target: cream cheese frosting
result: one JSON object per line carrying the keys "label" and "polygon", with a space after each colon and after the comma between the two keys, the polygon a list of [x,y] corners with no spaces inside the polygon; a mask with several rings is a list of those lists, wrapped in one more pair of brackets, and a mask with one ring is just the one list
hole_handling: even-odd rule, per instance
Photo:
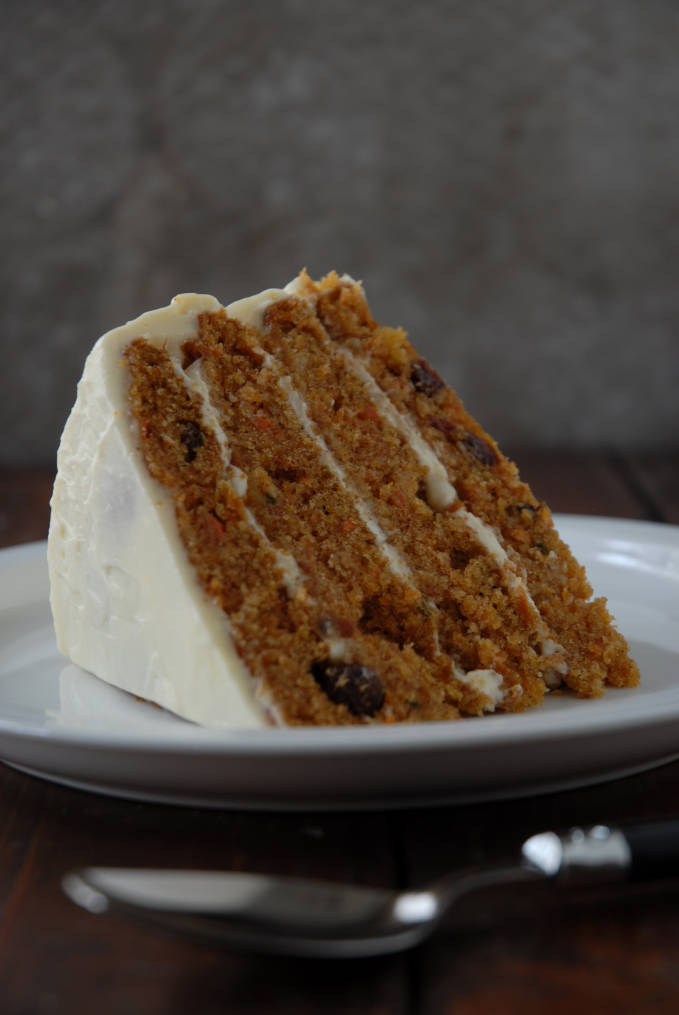
{"label": "cream cheese frosting", "polygon": [[60,443],[48,543],[51,603],[59,649],[78,665],[120,687],[196,722],[244,727],[267,726],[264,703],[257,700],[250,677],[235,650],[226,615],[207,599],[198,585],[176,531],[173,507],[168,493],[150,477],[137,450],[127,411],[127,374],[121,357],[126,344],[139,337],[177,349],[197,332],[197,315],[222,309],[214,297],[188,294],[176,297],[168,307],[148,313],[100,338],[88,357],[75,402]]}

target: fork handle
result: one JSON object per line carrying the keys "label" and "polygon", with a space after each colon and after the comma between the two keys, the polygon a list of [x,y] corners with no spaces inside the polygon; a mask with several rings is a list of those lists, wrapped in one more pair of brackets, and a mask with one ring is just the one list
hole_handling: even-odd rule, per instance
{"label": "fork handle", "polygon": [[665,820],[624,826],[621,830],[629,846],[630,854],[629,880],[634,882],[655,880],[665,878],[679,877],[679,820]]}
{"label": "fork handle", "polygon": [[679,876],[679,820],[667,820],[619,827],[603,825],[573,828],[566,833],[544,832],[529,838],[522,846],[522,859],[524,866],[548,878],[567,882],[646,881]]}

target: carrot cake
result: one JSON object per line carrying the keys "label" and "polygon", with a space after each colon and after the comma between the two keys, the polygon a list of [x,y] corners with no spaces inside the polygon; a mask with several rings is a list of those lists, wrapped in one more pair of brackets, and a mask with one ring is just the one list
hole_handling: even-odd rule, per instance
{"label": "carrot cake", "polygon": [[448,719],[533,707],[558,688],[586,698],[638,682],[638,671],[602,600],[593,597],[583,569],[559,537],[546,504],[537,500],[509,460],[399,328],[381,326],[373,319],[360,283],[334,273],[315,283],[304,272],[293,283],[223,307],[211,296],[185,295],[101,337],[89,355],[59,450],[48,546],[51,600],[59,647],[72,661],[111,683],[201,724],[235,726],[356,724]]}

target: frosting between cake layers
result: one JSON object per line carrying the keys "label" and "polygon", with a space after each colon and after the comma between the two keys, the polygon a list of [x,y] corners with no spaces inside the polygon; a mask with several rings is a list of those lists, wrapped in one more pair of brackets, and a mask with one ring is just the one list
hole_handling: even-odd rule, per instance
{"label": "frosting between cake layers", "polygon": [[[281,377],[278,382],[288,397],[290,405],[307,435],[316,443],[324,463],[346,489],[350,489],[344,470],[332,455],[322,437],[309,418],[304,400],[294,388],[289,377]],[[387,561],[393,574],[407,579],[411,574],[410,569],[397,550],[388,543],[388,538],[376,520],[374,514],[358,495],[354,496],[354,505],[363,522],[375,538],[378,548]]]}
{"label": "frosting between cake layers", "polygon": [[456,501],[457,493],[449,480],[445,469],[430,447],[419,435],[406,418],[398,412],[370,374],[351,352],[345,349],[340,349],[348,367],[357,375],[369,391],[378,412],[385,420],[405,437],[425,470],[426,478],[425,482],[428,501],[433,510],[442,511]]}

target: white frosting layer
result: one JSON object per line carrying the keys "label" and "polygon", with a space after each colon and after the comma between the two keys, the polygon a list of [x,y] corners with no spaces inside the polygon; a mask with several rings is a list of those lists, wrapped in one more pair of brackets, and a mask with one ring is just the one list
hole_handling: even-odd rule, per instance
{"label": "white frosting layer", "polygon": [[290,405],[305,433],[315,442],[323,463],[345,489],[348,489],[354,500],[354,507],[362,521],[374,537],[379,551],[386,559],[392,573],[407,580],[411,575],[410,568],[396,549],[388,543],[387,536],[379,524],[373,512],[368,505],[350,486],[343,468],[332,455],[322,436],[309,417],[304,399],[294,388],[290,377],[280,377],[279,384],[288,397]]}
{"label": "white frosting layer", "polygon": [[48,551],[52,607],[59,648],[77,664],[112,683],[200,723],[245,727],[266,725],[265,711],[252,690],[253,684],[234,647],[226,617],[200,590],[176,531],[173,507],[167,492],[150,477],[140,457],[127,408],[128,373],[121,359],[123,348],[137,336],[168,347],[172,353],[196,333],[197,314],[220,310],[220,304],[211,296],[178,295],[168,307],[147,314],[101,337],[88,357],[74,407],[65,428],[58,453],[58,473],[53,495]]}

